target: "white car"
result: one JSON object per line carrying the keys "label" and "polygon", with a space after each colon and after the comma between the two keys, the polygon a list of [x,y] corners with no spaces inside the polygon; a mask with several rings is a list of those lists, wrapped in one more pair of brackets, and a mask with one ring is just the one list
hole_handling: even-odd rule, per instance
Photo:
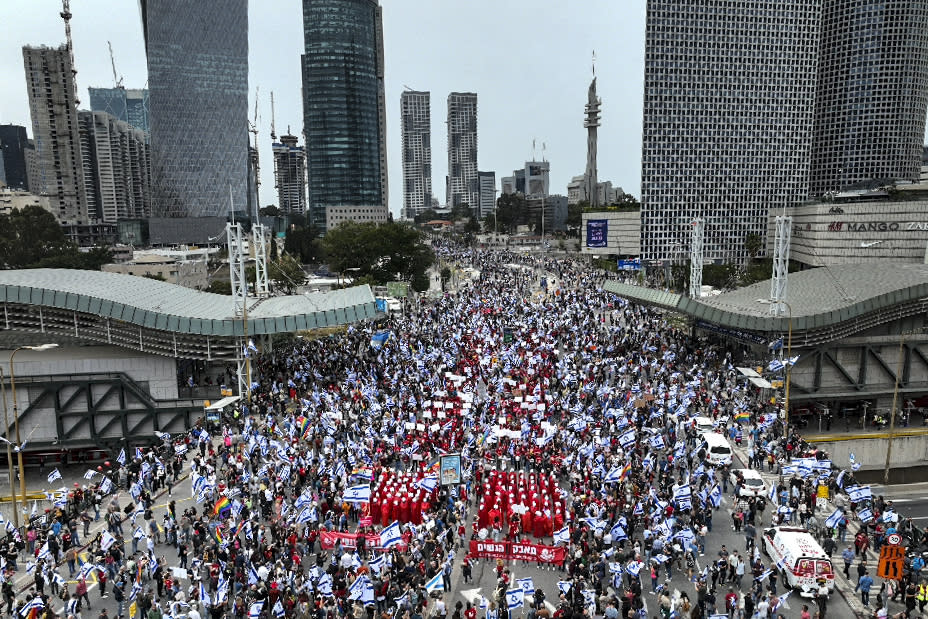
{"label": "white car", "polygon": [[737,486],[739,476],[744,478],[744,484],[739,491],[739,496],[749,497],[752,496],[766,496],[768,489],[762,477],[758,471],[751,469],[733,469],[730,474],[730,484]]}
{"label": "white car", "polygon": [[701,416],[696,416],[693,421],[693,425],[696,431],[697,436],[702,436],[707,433],[715,432],[715,422],[709,418]]}

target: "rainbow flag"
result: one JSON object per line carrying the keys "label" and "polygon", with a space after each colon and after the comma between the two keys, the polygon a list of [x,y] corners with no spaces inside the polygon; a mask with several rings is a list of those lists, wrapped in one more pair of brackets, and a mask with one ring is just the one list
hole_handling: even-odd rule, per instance
{"label": "rainbow flag", "polygon": [[300,433],[301,437],[305,438],[308,433],[310,428],[310,424],[309,419],[304,417],[301,422],[300,429]]}
{"label": "rainbow flag", "polygon": [[485,430],[484,433],[477,438],[477,445],[481,447],[489,436],[492,430],[490,426],[488,425]]}
{"label": "rainbow flag", "polygon": [[246,521],[243,519],[233,528],[230,534],[230,538],[234,538],[239,534],[243,528]]}
{"label": "rainbow flag", "polygon": [[224,518],[231,510],[231,502],[228,497],[222,496],[217,502],[214,507],[213,516],[220,515]]}
{"label": "rainbow flag", "polygon": [[221,545],[225,544],[227,540],[223,534],[220,527],[216,527],[214,530],[214,537],[217,543]]}
{"label": "rainbow flag", "polygon": [[362,479],[368,482],[372,480],[373,470],[371,467],[364,466],[353,469],[351,475],[352,477]]}
{"label": "rainbow flag", "polygon": [[750,413],[744,410],[740,410],[735,413],[734,418],[736,422],[746,421],[750,421]]}
{"label": "rainbow flag", "polygon": [[619,482],[625,481],[630,473],[631,469],[631,464],[627,463],[623,468],[620,473],[619,478]]}

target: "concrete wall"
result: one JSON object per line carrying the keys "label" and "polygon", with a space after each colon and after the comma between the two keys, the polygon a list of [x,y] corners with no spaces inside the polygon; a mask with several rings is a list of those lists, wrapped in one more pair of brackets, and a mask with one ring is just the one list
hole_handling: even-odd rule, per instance
{"label": "concrete wall", "polygon": [[[854,453],[856,460],[862,464],[861,469],[856,475],[860,480],[882,482],[882,475],[885,465],[889,442],[887,435],[883,433],[873,438],[858,437],[853,435],[838,437],[845,440],[812,440],[817,447],[827,452],[836,466],[849,468],[849,453]],[[902,481],[899,469],[921,468],[928,464],[928,434],[902,435],[897,433],[893,441],[890,464],[891,474],[891,482]]]}
{"label": "concrete wall", "polygon": [[[25,379],[31,376],[74,375],[97,373],[123,372],[135,380],[156,399],[177,399],[176,365],[174,359],[108,346],[85,346],[81,347],[63,347],[41,352],[22,350],[15,354],[15,374],[17,382],[16,404],[20,412],[25,410],[36,396],[42,387],[29,383]],[[21,429],[22,434],[31,436],[30,441],[44,441],[56,439],[56,424],[53,408],[47,407],[33,414],[26,427]],[[11,350],[0,350],[0,364],[5,376],[9,377],[9,362]],[[74,403],[74,410],[79,410],[84,401],[79,398]],[[7,394],[10,411],[12,415],[12,395],[8,389]],[[101,392],[94,397],[103,397]],[[117,406],[114,400],[111,407]]]}
{"label": "concrete wall", "polygon": [[[641,228],[640,211],[614,212],[610,211],[583,213],[580,232],[581,236],[580,250],[582,254],[601,255],[599,256],[613,255],[631,257],[640,257]],[[587,246],[587,224],[588,220],[607,220],[607,247],[592,248]]]}

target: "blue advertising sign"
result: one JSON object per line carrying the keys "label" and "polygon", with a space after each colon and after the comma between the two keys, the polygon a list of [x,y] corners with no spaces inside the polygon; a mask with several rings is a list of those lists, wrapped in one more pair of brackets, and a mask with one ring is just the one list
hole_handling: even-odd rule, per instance
{"label": "blue advertising sign", "polygon": [[379,312],[386,312],[387,308],[386,299],[375,299],[376,309]]}
{"label": "blue advertising sign", "polygon": [[607,247],[608,228],[608,220],[587,220],[587,241],[586,246],[590,248],[603,248]]}
{"label": "blue advertising sign", "polygon": [[642,267],[640,258],[633,259],[620,259],[616,262],[619,270],[632,271],[636,271],[641,270]]}

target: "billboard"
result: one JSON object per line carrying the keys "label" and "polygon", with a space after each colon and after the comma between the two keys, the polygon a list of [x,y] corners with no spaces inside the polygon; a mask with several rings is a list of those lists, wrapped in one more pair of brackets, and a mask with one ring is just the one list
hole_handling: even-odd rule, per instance
{"label": "billboard", "polygon": [[619,259],[617,262],[617,266],[619,270],[628,271],[637,271],[642,269],[641,260],[637,258],[633,259]]}
{"label": "billboard", "polygon": [[608,229],[608,220],[588,220],[587,225],[586,246],[589,248],[603,248],[607,247]]}

